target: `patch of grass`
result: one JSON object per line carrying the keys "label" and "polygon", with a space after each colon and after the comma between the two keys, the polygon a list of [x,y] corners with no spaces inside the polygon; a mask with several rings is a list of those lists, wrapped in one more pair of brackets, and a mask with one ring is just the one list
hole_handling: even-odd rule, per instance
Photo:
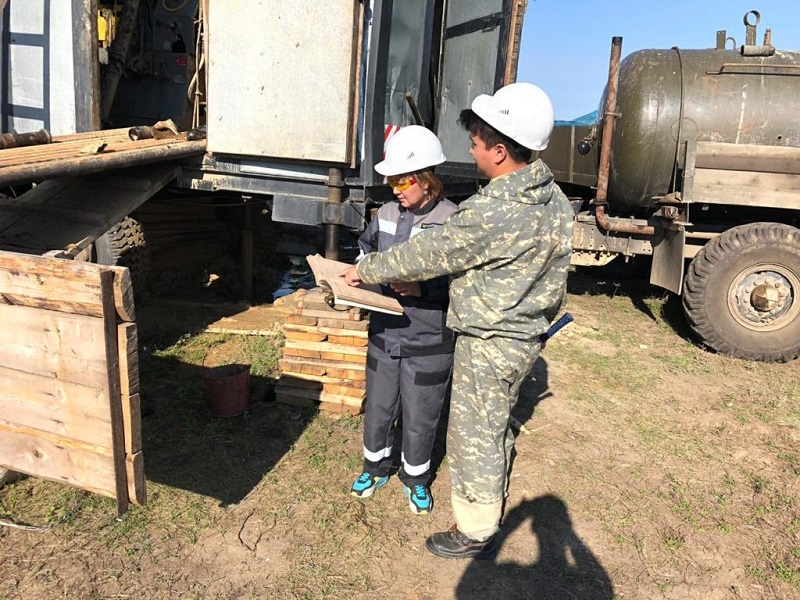
{"label": "patch of grass", "polygon": [[665,547],[672,551],[676,551],[682,549],[685,543],[685,538],[680,532],[674,529],[669,529],[662,534],[662,541]]}
{"label": "patch of grass", "polygon": [[667,579],[663,581],[658,583],[657,586],[660,592],[665,593],[674,588],[674,583],[671,579]]}
{"label": "patch of grass", "polygon": [[732,524],[722,521],[717,523],[716,528],[719,531],[725,534],[730,534],[734,529]]}
{"label": "patch of grass", "polygon": [[247,360],[251,365],[251,371],[252,375],[273,378],[277,378],[279,374],[278,364],[281,354],[281,350],[283,343],[283,337],[248,336],[244,342],[242,350]]}
{"label": "patch of grass", "polygon": [[778,562],[772,565],[778,579],[791,585],[797,585],[800,581],[800,570],[791,567],[782,562]]}
{"label": "patch of grass", "polygon": [[769,575],[766,570],[758,566],[754,565],[748,565],[746,568],[747,573],[754,578],[759,581],[763,583],[768,583],[770,579]]}

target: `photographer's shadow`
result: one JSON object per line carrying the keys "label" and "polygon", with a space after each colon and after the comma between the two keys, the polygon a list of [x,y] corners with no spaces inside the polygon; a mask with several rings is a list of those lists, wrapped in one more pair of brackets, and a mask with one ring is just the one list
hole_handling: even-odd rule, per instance
{"label": "photographer's shadow", "polygon": [[[573,530],[567,507],[561,499],[551,494],[523,502],[508,512],[504,520],[499,537],[500,550],[495,560],[473,560],[466,570],[456,589],[456,598],[460,600],[504,600],[508,598],[523,598],[533,600],[611,600],[614,596],[613,586],[604,568]],[[538,552],[531,562],[503,561],[503,548],[513,532],[529,521],[538,544]],[[530,556],[534,554],[532,547],[514,553],[519,556]],[[521,543],[515,540],[515,547]]]}

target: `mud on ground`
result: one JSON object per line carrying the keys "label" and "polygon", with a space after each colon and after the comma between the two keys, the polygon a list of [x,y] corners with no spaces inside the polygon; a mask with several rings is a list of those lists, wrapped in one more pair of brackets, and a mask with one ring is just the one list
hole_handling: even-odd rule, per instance
{"label": "mud on ground", "polygon": [[[202,332],[211,321],[208,306],[161,304],[157,310],[140,309],[144,450],[149,496],[146,507],[132,509],[117,522],[113,501],[32,477],[0,489],[0,518],[44,527],[39,531],[0,526],[0,598],[163,598],[228,599],[252,598],[561,599],[792,599],[800,595],[800,364],[770,365],[743,362],[707,353],[689,339],[676,305],[647,287],[628,282],[596,281],[576,275],[570,282],[569,310],[576,320],[547,345],[514,413],[527,430],[519,435],[499,556],[494,562],[448,561],[432,557],[424,548],[425,535],[450,527],[449,478],[442,437],[437,445],[438,474],[432,488],[437,504],[431,516],[412,516],[395,477],[368,502],[347,496],[349,485],[360,470],[361,418],[331,419],[323,414],[276,404],[271,394],[281,336],[249,336]],[[203,361],[239,361],[243,356],[253,361],[253,403],[248,414],[227,420],[213,417],[199,377]],[[221,307],[214,321],[239,309]]]}

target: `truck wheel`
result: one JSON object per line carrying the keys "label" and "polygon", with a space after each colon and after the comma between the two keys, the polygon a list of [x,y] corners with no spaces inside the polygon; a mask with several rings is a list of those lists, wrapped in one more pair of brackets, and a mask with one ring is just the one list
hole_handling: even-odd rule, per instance
{"label": "truck wheel", "polygon": [[754,223],[730,229],[707,243],[690,264],[684,283],[683,306],[689,324],[703,342],[716,351],[734,357],[771,362],[788,362],[800,356],[800,229],[777,223]]}
{"label": "truck wheel", "polygon": [[141,225],[138,221],[129,216],[121,220],[102,236],[94,242],[95,260],[98,264],[122,266],[129,268],[135,294],[140,295],[146,290],[150,267],[150,254]]}

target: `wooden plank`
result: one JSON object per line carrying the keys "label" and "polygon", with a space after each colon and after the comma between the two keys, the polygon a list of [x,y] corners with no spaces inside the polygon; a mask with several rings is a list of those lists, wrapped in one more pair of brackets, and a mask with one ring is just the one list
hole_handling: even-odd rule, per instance
{"label": "wooden plank", "polygon": [[706,142],[697,142],[695,161],[696,168],[709,169],[747,171],[769,173],[800,174],[800,148],[784,146],[772,146]]}
{"label": "wooden plank", "polygon": [[131,396],[139,393],[140,382],[139,377],[138,346],[138,329],[136,323],[123,323],[118,325],[118,331],[117,336],[119,347],[120,391],[123,396]]}
{"label": "wooden plank", "polygon": [[342,404],[350,406],[361,406],[363,399],[325,392],[324,390],[318,390],[302,388],[297,388],[279,383],[275,388],[276,395],[279,394],[288,395],[300,398],[304,398],[332,404]]}
{"label": "wooden plank", "polygon": [[357,313],[348,311],[344,312],[335,311],[331,310],[327,311],[323,310],[315,310],[302,308],[297,310],[297,311],[300,316],[313,317],[320,319],[337,319],[343,321],[351,321],[356,322],[364,320],[364,313],[360,311]]}
{"label": "wooden plank", "polygon": [[324,328],[343,329],[361,331],[368,331],[369,325],[369,320],[353,321],[349,321],[340,319],[324,318],[319,318],[317,321],[317,325]]}
{"label": "wooden plank", "polygon": [[346,335],[348,336],[340,336],[328,335],[327,341],[332,344],[359,347],[366,347],[368,344],[368,338]]}
{"label": "wooden plank", "polygon": [[316,324],[307,325],[290,323],[285,323],[283,327],[284,331],[314,333],[318,332],[322,334],[353,337],[357,337],[366,340],[368,339],[368,334],[366,330],[354,330],[342,331],[342,328],[338,327],[335,328],[331,327],[316,326]]}
{"label": "wooden plank", "polygon": [[691,201],[697,203],[723,204],[758,207],[770,207],[788,209],[800,209],[800,175],[707,169],[695,169]]}
{"label": "wooden plank", "polygon": [[296,378],[290,375],[283,373],[278,380],[278,385],[306,389],[322,390],[323,386],[321,382],[312,379]]}
{"label": "wooden plank", "polygon": [[124,445],[126,454],[132,454],[142,450],[141,421],[141,402],[139,393],[131,396],[123,396],[121,399],[121,406],[123,423],[124,439]]}
{"label": "wooden plank", "polygon": [[0,252],[0,303],[17,305],[98,317],[102,315],[102,307],[99,301],[100,274],[104,269],[89,263],[58,260],[9,252]]}
{"label": "wooden plank", "polygon": [[[127,455],[134,454],[142,450],[141,425],[141,412],[139,390],[138,347],[138,340],[137,327],[135,323],[124,323],[117,326],[118,332],[120,387],[120,397],[123,425],[124,447]],[[129,479],[128,483],[130,491],[131,482]]]}
{"label": "wooden plank", "polygon": [[330,377],[326,375],[319,375],[300,373],[288,371],[283,371],[281,377],[285,376],[290,377],[293,381],[300,380],[312,381],[322,383],[336,384],[363,390],[366,386],[365,380],[357,380],[343,379],[334,377]]}
{"label": "wooden plank", "polygon": [[291,316],[287,317],[286,322],[292,324],[311,326],[317,324],[317,318],[313,317],[297,315],[296,314]]}
{"label": "wooden plank", "polygon": [[287,340],[285,344],[285,348],[331,353],[346,355],[353,355],[361,357],[366,357],[367,352],[366,348],[338,344],[334,344],[327,342],[310,342],[291,340]]}
{"label": "wooden plank", "polygon": [[328,336],[324,333],[299,332],[286,329],[284,329],[284,336],[286,340],[317,342],[326,340]]}
{"label": "wooden plank", "polygon": [[362,407],[353,405],[347,405],[336,403],[319,402],[306,398],[298,397],[286,394],[276,394],[276,400],[280,403],[308,408],[316,408],[327,413],[340,414],[346,413],[356,416],[362,413]]}
{"label": "wooden plank", "polygon": [[[332,312],[335,310],[326,302],[321,300],[319,301],[311,301],[304,299],[296,303],[296,309],[300,312],[308,310],[311,311],[319,311]],[[352,308],[347,310],[338,311],[344,314],[353,312]]]}
{"label": "wooden plank", "polygon": [[363,400],[366,396],[366,390],[345,385],[330,383],[323,383],[322,388],[324,393],[339,396],[345,396]]}
{"label": "wooden plank", "polygon": [[287,357],[294,357],[312,359],[321,360],[321,355],[320,351],[297,348],[288,347],[284,347],[283,351],[283,355]]}
{"label": "wooden plank", "polygon": [[107,448],[110,454],[112,444],[108,411],[106,407],[104,391],[99,388],[92,388],[50,377],[33,374],[0,365],[0,419],[18,426],[36,430],[49,434],[72,438],[78,441]]}
{"label": "wooden plank", "polygon": [[103,319],[95,317],[56,312],[33,308],[0,304],[0,322],[3,328],[3,342],[0,346],[0,365],[22,371],[94,388],[105,389],[108,377],[104,345],[106,340]]}
{"label": "wooden plank", "polygon": [[100,452],[88,446],[77,446],[72,440],[53,436],[45,437],[34,430],[12,427],[5,423],[0,422],[0,465],[35,476],[70,484],[92,492],[114,497],[115,493],[114,461],[111,455]]}
{"label": "wooden plank", "polygon": [[327,361],[355,363],[360,364],[364,364],[366,361],[364,356],[355,355],[347,353],[331,352],[320,352],[320,358]]}
{"label": "wooden plank", "polygon": [[83,175],[121,168],[135,164],[144,164],[167,161],[204,153],[205,149],[205,140],[191,141],[176,139],[148,140],[130,143],[110,143],[103,153],[95,155],[82,155],[74,151],[66,152],[60,151],[53,154],[36,157],[34,161],[26,157],[0,160],[0,186],[6,186],[29,182],[41,181],[58,177]]}
{"label": "wooden plank", "polygon": [[306,360],[300,360],[287,357],[279,360],[279,367],[284,371],[295,373],[314,375],[324,375],[336,378],[358,380],[366,380],[365,364],[355,363],[334,362],[308,359]]}
{"label": "wooden plank", "polygon": [[119,354],[113,285],[114,273],[107,271],[101,274],[101,294],[103,306],[103,321],[105,337],[103,341],[103,347],[105,351],[106,381],[106,389],[110,414],[115,483],[115,494],[118,516],[122,515],[127,509],[129,504],[123,415],[122,411]]}
{"label": "wooden plank", "polygon": [[142,451],[132,454],[126,455],[126,470],[128,486],[128,499],[131,503],[141,506],[146,503],[146,482],[144,470],[144,459]]}
{"label": "wooden plank", "polygon": [[135,321],[135,315],[134,292],[131,276],[128,268],[122,267],[105,267],[114,273],[113,287],[114,293],[114,300],[116,311],[120,319],[124,321]]}

